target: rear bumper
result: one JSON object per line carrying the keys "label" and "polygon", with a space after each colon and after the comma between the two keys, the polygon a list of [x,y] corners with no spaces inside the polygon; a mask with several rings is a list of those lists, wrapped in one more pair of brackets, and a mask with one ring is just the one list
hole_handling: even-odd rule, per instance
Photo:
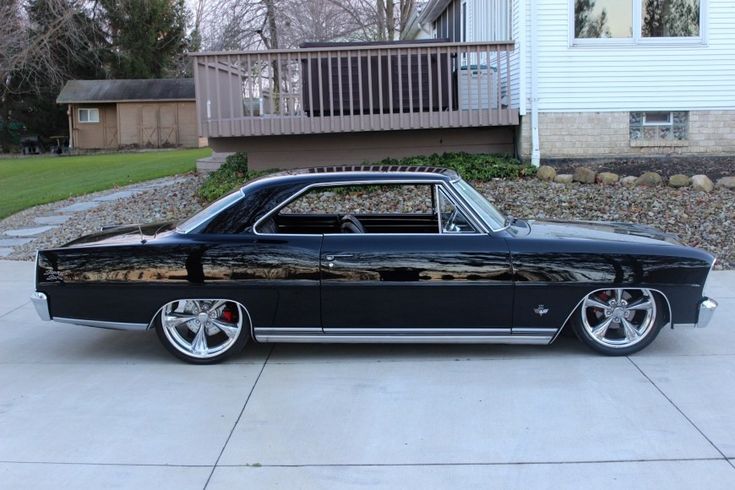
{"label": "rear bumper", "polygon": [[718,302],[713,299],[705,297],[700,301],[698,309],[698,319],[695,327],[703,328],[707,326],[710,322],[718,306]]}
{"label": "rear bumper", "polygon": [[50,321],[51,317],[48,306],[48,301],[47,297],[44,293],[38,292],[34,292],[31,296],[31,301],[35,308],[37,313],[42,320],[46,321]]}

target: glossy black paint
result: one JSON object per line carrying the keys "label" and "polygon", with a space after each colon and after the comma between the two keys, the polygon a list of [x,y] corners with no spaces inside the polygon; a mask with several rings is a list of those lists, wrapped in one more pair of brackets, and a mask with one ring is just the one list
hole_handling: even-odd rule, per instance
{"label": "glossy black paint", "polygon": [[[363,235],[256,233],[252,227],[271,210],[311,184],[324,182],[395,181],[403,180],[447,184],[454,178],[451,174],[308,173],[258,180],[243,188],[243,199],[214,219],[185,234],[177,232],[173,224],[116,227],[81,238],[59,249],[39,251],[36,289],[47,294],[52,317],[58,317],[147,324],[163,304],[181,298],[229,298],[245,305],[257,327],[510,328],[561,327],[580,300],[592,290],[613,286],[636,286],[658,290],[670,300],[675,324],[696,322],[696,307],[714,257],[706,252],[681,245],[672,237],[645,226],[618,224],[519,222],[507,231],[485,234],[367,234]],[[533,311],[541,303],[550,309],[541,317]],[[373,226],[390,226],[390,222],[376,220]],[[327,260],[328,255],[350,255]]]}
{"label": "glossy black paint", "polygon": [[452,235],[325,235],[322,256],[322,319],[324,328],[336,327],[341,328],[408,328],[412,327],[437,328],[509,327],[512,322],[513,285],[509,252],[505,239],[482,234]]}

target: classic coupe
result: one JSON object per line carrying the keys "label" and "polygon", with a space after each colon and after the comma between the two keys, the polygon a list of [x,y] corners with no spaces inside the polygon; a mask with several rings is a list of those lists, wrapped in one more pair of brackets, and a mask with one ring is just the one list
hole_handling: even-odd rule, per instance
{"label": "classic coupe", "polygon": [[165,348],[180,359],[197,364],[215,363],[240,351],[249,342],[354,342],[549,344],[568,326],[587,346],[605,355],[628,355],[649,345],[665,325],[706,326],[718,304],[704,295],[705,284],[716,259],[708,252],[682,245],[675,237],[648,226],[611,222],[570,222],[515,219],[504,215],[453,170],[424,167],[355,166],[314,168],[280,173],[253,180],[182,223],[111,226],[56,248],[37,252],[36,287],[32,299],[41,319],[112,329],[139,330],[154,329]]}

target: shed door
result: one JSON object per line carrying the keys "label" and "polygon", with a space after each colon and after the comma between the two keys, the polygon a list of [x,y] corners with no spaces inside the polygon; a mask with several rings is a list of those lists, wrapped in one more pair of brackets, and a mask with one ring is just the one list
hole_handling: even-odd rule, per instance
{"label": "shed door", "polygon": [[178,133],[177,114],[177,104],[173,103],[174,104],[160,104],[159,117],[160,122],[159,131],[159,136],[160,146],[164,147],[169,146],[177,146],[178,142],[177,133]]}
{"label": "shed door", "polygon": [[154,104],[144,104],[141,108],[141,146],[146,147],[159,147],[159,129],[158,106]]}
{"label": "shed door", "polygon": [[105,107],[101,109],[102,114],[100,115],[103,126],[103,136],[104,140],[103,144],[105,148],[118,148],[117,113],[115,106],[111,106],[109,107]]}

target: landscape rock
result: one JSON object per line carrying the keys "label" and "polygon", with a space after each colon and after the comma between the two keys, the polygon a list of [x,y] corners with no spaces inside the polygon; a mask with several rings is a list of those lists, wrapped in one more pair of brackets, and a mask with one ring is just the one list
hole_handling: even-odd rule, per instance
{"label": "landscape rock", "polygon": [[597,183],[606,184],[606,185],[618,183],[620,177],[616,174],[611,172],[603,172],[596,175],[596,179]]}
{"label": "landscape rock", "polygon": [[690,185],[690,180],[687,175],[679,174],[675,174],[670,177],[668,183],[669,186],[676,188],[686,187]]}
{"label": "landscape rock", "polygon": [[556,171],[553,167],[545,165],[541,165],[537,170],[536,177],[543,181],[553,181],[556,176]]}
{"label": "landscape rock", "polygon": [[637,179],[637,177],[633,176],[625,176],[627,177],[623,177],[620,181],[621,184],[627,187],[631,187],[636,184],[635,183]]}
{"label": "landscape rock", "polygon": [[696,175],[691,178],[691,184],[694,191],[710,193],[714,189],[714,185],[710,179],[705,175]]}
{"label": "landscape rock", "polygon": [[637,186],[659,186],[662,182],[662,176],[655,172],[646,172],[636,179],[635,184]]}
{"label": "landscape rock", "polygon": [[571,174],[557,174],[555,178],[554,177],[554,182],[559,183],[565,184],[569,184],[573,182],[573,175]]}
{"label": "landscape rock", "polygon": [[720,188],[725,188],[731,190],[735,190],[735,176],[730,176],[726,177],[719,178],[716,185]]}
{"label": "landscape rock", "polygon": [[595,183],[596,172],[588,168],[584,167],[577,167],[574,172],[573,180],[577,182],[589,184]]}

